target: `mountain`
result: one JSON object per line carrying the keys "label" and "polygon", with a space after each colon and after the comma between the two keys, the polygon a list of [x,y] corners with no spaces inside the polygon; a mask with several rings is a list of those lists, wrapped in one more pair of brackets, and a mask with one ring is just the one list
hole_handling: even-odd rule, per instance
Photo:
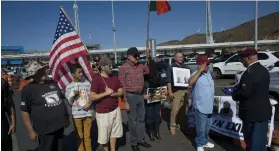
{"label": "mountain", "polygon": [[[254,20],[250,20],[252,21],[246,22],[233,28],[219,32],[214,32],[213,34],[213,38],[215,42],[215,43],[228,42],[246,41],[250,41],[254,40]],[[274,13],[258,18],[258,39],[261,40],[279,40],[279,12],[274,12]],[[159,44],[159,46],[170,45],[191,44],[196,44],[205,43],[205,34],[194,34],[187,37],[186,37],[182,40],[173,40]]]}

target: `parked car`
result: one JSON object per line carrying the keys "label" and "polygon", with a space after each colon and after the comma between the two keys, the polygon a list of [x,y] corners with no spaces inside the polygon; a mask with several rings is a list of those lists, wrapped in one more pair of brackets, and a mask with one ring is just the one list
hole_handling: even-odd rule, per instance
{"label": "parked car", "polygon": [[[269,72],[270,74],[270,81],[269,92],[270,98],[274,99],[278,101],[279,101],[279,71],[271,71]],[[235,82],[238,83],[241,77],[242,73],[240,74],[236,74],[235,78]]]}
{"label": "parked car", "polygon": [[[277,61],[277,62],[269,66],[267,66],[267,68],[270,73],[275,72],[279,72],[279,61]],[[235,81],[238,82],[240,80],[241,76],[244,71],[240,71],[236,73],[238,74],[235,75]]]}
{"label": "parked car", "polygon": [[279,51],[275,51],[277,52],[273,52],[273,55],[277,57],[278,59],[279,57]]}
{"label": "parked car", "polygon": [[278,101],[279,101],[279,71],[275,71],[277,72],[271,72],[270,75],[270,81],[269,92],[270,98],[274,99]]}
{"label": "parked car", "polygon": [[[239,59],[241,59],[237,52],[227,59],[225,57],[218,62],[214,62],[214,59],[213,60],[213,70],[215,78],[220,78],[224,75],[234,75],[241,71],[243,71],[246,69],[240,61],[242,61]],[[258,59],[261,64],[267,67],[273,64],[279,60],[276,56],[274,56],[272,52],[266,51],[260,51],[262,52],[258,52]],[[216,61],[216,58],[215,60]]]}

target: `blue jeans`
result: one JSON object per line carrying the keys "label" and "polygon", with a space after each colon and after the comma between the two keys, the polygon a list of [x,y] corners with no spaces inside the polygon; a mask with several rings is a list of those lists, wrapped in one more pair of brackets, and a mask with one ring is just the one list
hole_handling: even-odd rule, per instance
{"label": "blue jeans", "polygon": [[127,93],[127,100],[130,106],[130,112],[128,113],[129,121],[129,128],[131,141],[131,145],[133,146],[137,145],[138,142],[142,142],[144,140],[145,130],[145,113],[144,100],[144,96],[142,95],[137,94]]}
{"label": "blue jeans", "polygon": [[157,103],[153,103],[147,104],[146,102],[145,107],[146,112],[145,116],[145,120],[147,124],[157,123],[160,122],[161,119],[160,116],[161,102],[155,102]]}
{"label": "blue jeans", "polygon": [[200,112],[196,109],[195,110],[195,114],[196,130],[196,137],[195,139],[196,143],[196,147],[201,147],[207,144],[208,142],[208,137],[209,131],[211,127],[212,121],[212,114],[204,114]]}
{"label": "blue jeans", "polygon": [[267,138],[268,126],[268,121],[260,122],[247,122],[243,121],[243,132],[246,145],[247,145],[246,150],[247,151],[266,151]]}

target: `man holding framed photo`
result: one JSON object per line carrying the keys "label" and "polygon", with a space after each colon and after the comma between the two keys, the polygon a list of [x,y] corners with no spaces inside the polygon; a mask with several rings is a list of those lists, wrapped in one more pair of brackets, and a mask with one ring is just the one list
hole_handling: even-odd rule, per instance
{"label": "man holding framed photo", "polygon": [[174,81],[177,79],[174,76],[173,71],[173,67],[183,68],[187,69],[191,69],[186,65],[184,65],[184,57],[182,52],[176,52],[174,56],[175,61],[168,69],[167,74],[168,80],[167,78],[167,83],[168,93],[171,100],[171,105],[172,107],[170,117],[170,132],[172,135],[176,135],[177,123],[176,121],[177,115],[180,109],[184,104],[187,100],[188,95],[187,91],[187,87],[179,87],[174,85]]}

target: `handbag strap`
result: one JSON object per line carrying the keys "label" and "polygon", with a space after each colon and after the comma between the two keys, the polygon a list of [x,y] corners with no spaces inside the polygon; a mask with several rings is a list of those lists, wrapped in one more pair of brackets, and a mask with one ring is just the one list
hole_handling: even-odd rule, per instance
{"label": "handbag strap", "polygon": [[101,77],[106,87],[107,88],[108,88],[107,84],[104,79],[102,75],[100,74]]}

